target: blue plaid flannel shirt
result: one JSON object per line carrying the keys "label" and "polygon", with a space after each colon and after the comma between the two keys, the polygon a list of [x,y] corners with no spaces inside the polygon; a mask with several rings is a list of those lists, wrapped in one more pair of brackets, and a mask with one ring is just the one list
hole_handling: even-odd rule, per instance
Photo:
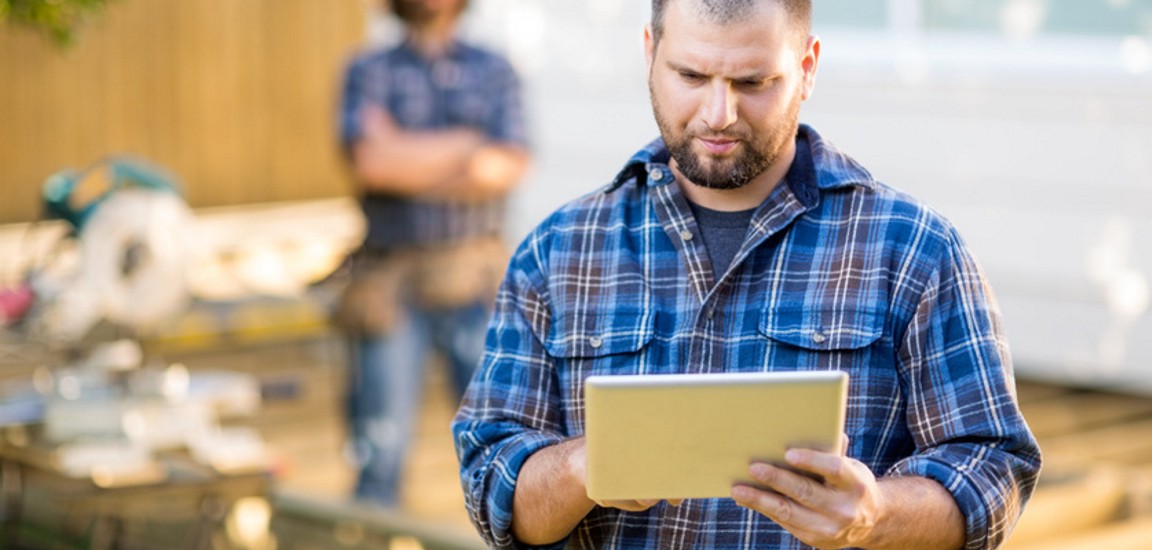
{"label": "blue plaid flannel shirt", "polygon": [[[527,136],[519,77],[506,59],[496,54],[455,40],[442,57],[427,59],[405,41],[389,49],[371,51],[356,57],[346,70],[340,113],[340,140],[346,149],[362,135],[361,112],[365,105],[377,105],[390,114],[398,125],[406,129],[427,130],[466,126],[482,131],[491,141],[527,147]],[[500,236],[505,228],[506,202],[502,197],[482,202],[439,200],[429,200],[375,193],[363,196],[361,202],[368,225],[365,243],[371,249],[384,250],[415,245],[455,244],[476,237]]]}
{"label": "blue plaid flannel shirt", "polygon": [[[659,139],[634,156],[615,182],[558,210],[525,239],[511,261],[488,332],[486,353],[453,424],[467,506],[474,524],[491,547],[520,547],[510,531],[514,487],[521,466],[534,451],[584,433],[582,382],[588,375],[735,371],[843,370],[851,376],[846,425],[850,454],[882,476],[922,476],[939,481],[954,497],[966,519],[967,549],[992,548],[1004,541],[1035,486],[1041,454],[1018,409],[1009,355],[991,290],[955,229],[939,215],[912,198],[874,180],[868,172],[805,125],[800,127],[796,160],[784,181],[756,211],[745,241],[727,273],[714,274],[688,206],[667,165],[669,154]],[[663,503],[641,514],[596,507],[561,545],[580,548],[809,548],[773,522],[726,499],[698,499],[674,508]]]}

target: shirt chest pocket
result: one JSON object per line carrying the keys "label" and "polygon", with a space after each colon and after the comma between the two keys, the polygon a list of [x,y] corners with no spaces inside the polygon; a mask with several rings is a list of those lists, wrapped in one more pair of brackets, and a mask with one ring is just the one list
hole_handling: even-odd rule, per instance
{"label": "shirt chest pocket", "polygon": [[469,90],[461,89],[452,91],[445,106],[446,120],[451,125],[463,125],[483,129],[487,126],[487,122],[495,106],[494,99],[484,96],[476,90]]}
{"label": "shirt chest pocket", "polygon": [[560,315],[556,317],[544,343],[549,354],[565,363],[574,371],[585,375],[601,372],[623,374],[620,369],[637,369],[636,356],[644,350],[652,340],[654,332],[654,316],[651,312],[634,315],[604,314],[585,312],[575,312]]}
{"label": "shirt chest pocket", "polygon": [[856,370],[870,365],[873,349],[883,334],[884,311],[862,307],[829,307],[805,309],[794,307],[768,307],[762,311],[759,326],[760,333],[767,338],[770,354],[774,356],[773,364],[785,368],[812,370]]}

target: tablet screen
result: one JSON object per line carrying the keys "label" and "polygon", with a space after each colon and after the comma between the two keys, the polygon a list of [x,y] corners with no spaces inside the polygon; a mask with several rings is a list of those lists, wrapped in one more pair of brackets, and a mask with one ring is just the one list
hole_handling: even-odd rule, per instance
{"label": "tablet screen", "polygon": [[593,376],[585,380],[585,415],[588,495],[595,500],[671,499],[729,497],[734,483],[754,484],[746,472],[751,461],[782,463],[787,448],[802,447],[841,453],[848,380],[847,374],[839,371],[792,371],[788,372],[655,375]]}

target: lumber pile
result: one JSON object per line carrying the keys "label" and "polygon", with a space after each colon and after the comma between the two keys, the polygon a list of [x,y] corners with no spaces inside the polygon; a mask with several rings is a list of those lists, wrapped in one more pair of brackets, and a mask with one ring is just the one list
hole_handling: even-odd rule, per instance
{"label": "lumber pile", "polygon": [[1021,406],[1039,441],[1045,457],[1045,468],[1036,492],[1005,549],[1010,550],[1086,550],[1103,548],[1152,549],[1152,397],[1024,382],[1020,387]]}

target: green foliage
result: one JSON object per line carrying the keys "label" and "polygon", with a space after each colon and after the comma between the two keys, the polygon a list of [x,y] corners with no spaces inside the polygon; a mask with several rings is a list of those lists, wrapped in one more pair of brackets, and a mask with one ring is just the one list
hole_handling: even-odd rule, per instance
{"label": "green foliage", "polygon": [[99,11],[112,0],[0,0],[0,23],[11,23],[33,28],[43,33],[59,45],[65,46],[73,42],[77,29],[89,15]]}

